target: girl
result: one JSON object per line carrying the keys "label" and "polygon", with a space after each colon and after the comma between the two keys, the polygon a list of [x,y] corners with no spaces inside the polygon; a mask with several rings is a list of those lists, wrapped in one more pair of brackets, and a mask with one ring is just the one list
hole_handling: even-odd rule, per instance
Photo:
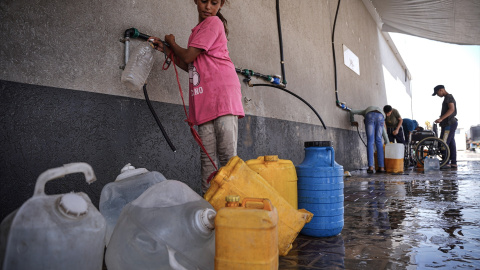
{"label": "girl", "polygon": [[[162,43],[158,38],[152,37],[151,40],[158,50],[164,52],[168,55],[173,51],[176,65],[189,73],[189,119],[191,123],[198,126],[198,132],[207,152],[216,163],[217,157],[221,166],[226,165],[230,158],[237,155],[238,119],[244,117],[244,112],[241,100],[241,86],[233,64],[229,56],[227,45],[227,22],[220,12],[221,7],[225,4],[226,0],[193,0],[197,7],[199,23],[192,29],[187,48],[180,47],[175,41],[175,36],[171,34],[165,36],[165,41],[170,47],[164,47]],[[209,186],[206,179],[216,170],[207,155],[202,151],[201,160],[202,192],[206,192]]]}

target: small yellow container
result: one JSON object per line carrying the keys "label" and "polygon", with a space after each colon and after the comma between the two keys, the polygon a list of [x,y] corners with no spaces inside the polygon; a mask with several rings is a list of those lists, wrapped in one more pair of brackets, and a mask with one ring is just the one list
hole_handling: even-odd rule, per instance
{"label": "small yellow container", "polygon": [[215,220],[215,269],[242,270],[246,269],[257,270],[269,270],[278,269],[278,231],[277,227],[278,219],[278,214],[276,209],[268,199],[252,198],[244,198],[241,205],[239,203],[239,196],[226,196],[226,207],[220,209],[217,213]]}
{"label": "small yellow container", "polygon": [[293,161],[287,160],[279,159],[277,155],[269,155],[265,156],[261,156],[256,159],[245,161],[249,168],[261,175],[280,195],[296,209],[298,209],[297,176],[295,167],[292,162]]}
{"label": "small yellow container", "polygon": [[232,194],[236,194],[243,198],[268,198],[277,209],[279,218],[278,229],[279,238],[278,242],[279,256],[285,256],[292,247],[293,242],[306,223],[310,222],[314,214],[304,209],[297,210],[292,207],[270,184],[257,173],[249,168],[244,161],[237,156],[230,159],[226,166],[221,167],[211,182],[211,186],[204,195],[205,198],[217,211],[225,206],[225,197]]}

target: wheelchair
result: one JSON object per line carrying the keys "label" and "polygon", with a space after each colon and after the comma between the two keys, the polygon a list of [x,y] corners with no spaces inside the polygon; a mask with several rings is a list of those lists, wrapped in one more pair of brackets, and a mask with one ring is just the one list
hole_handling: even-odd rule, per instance
{"label": "wheelchair", "polygon": [[437,137],[437,126],[436,123],[433,127],[433,130],[425,130],[419,131],[415,130],[411,132],[409,136],[408,141],[405,146],[404,165],[407,168],[411,166],[415,166],[419,164],[423,166],[424,160],[427,156],[433,157],[438,159],[441,167],[445,166],[448,162],[450,157],[450,150],[447,144],[441,139]]}

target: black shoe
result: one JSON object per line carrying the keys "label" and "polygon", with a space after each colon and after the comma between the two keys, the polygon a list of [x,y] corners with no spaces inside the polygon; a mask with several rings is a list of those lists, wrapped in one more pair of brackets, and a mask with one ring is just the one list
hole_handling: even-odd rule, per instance
{"label": "black shoe", "polygon": [[386,173],[386,170],[377,170],[376,173]]}
{"label": "black shoe", "polygon": [[367,169],[367,173],[371,174],[375,172],[374,171],[369,169]]}

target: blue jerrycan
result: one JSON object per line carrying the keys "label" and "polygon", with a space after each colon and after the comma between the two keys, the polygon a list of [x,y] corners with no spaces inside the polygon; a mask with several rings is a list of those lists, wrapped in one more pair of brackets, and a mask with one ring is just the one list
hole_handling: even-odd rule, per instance
{"label": "blue jerrycan", "polygon": [[344,195],[343,191],[344,187],[343,176],[344,172],[343,167],[335,162],[335,155],[334,150],[330,141],[313,141],[309,142],[305,142],[305,157],[302,163],[296,167],[298,179],[298,205],[299,209],[306,209],[314,214],[312,221],[304,226],[301,233],[305,235],[317,237],[325,237],[334,236],[340,233],[343,228],[344,222]]}
{"label": "blue jerrycan", "polygon": [[84,193],[74,193],[50,195],[46,195],[44,191],[46,182],[73,173],[84,173],[88,184],[96,180],[94,173],[90,165],[83,163],[71,163],[58,168],[48,170],[41,174],[36,182],[34,195],[18,209],[5,218],[0,225],[0,268],[4,270],[16,269],[83,270],[102,269],[106,223],[104,218],[91,202],[88,196]]}
{"label": "blue jerrycan", "polygon": [[155,184],[167,179],[160,173],[155,171],[151,172],[144,168],[136,168],[129,163],[121,169],[121,174],[117,176],[116,180],[104,186],[102,190],[100,198],[99,209],[103,216],[104,216],[107,223],[107,229],[105,239],[105,244],[108,245],[112,234],[123,207],[130,202],[136,199],[146,190]]}

